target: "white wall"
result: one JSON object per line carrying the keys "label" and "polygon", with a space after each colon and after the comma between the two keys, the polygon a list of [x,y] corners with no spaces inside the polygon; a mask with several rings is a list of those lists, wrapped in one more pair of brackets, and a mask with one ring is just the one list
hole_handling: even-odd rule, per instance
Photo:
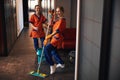
{"label": "white wall", "polygon": [[38,0],[28,0],[28,5],[29,9],[34,10],[35,5],[38,5]]}
{"label": "white wall", "polygon": [[101,40],[102,24],[103,8],[103,1],[105,0],[81,0],[81,5],[82,3],[81,10],[81,19],[80,28],[81,26],[80,31],[80,53],[79,60],[80,58],[79,62],[80,61],[79,67],[80,65],[79,72],[80,73],[79,76],[80,79],[78,80],[98,80],[99,76],[99,68],[100,56]]}
{"label": "white wall", "polygon": [[41,4],[43,11],[42,11],[44,16],[48,19],[48,23],[50,19],[50,14],[49,16],[48,12],[50,9],[54,9],[55,7],[55,0],[51,0],[51,3],[50,0],[42,0]]}
{"label": "white wall", "polygon": [[17,36],[19,36],[19,35],[22,30],[24,26],[23,25],[23,5],[22,7],[23,3],[22,0],[16,0],[16,7],[17,19]]}
{"label": "white wall", "polygon": [[66,13],[64,13],[67,23],[67,27],[70,27],[71,14],[71,0],[56,0],[55,3],[55,7],[59,6],[63,6],[64,8],[64,12]]}
{"label": "white wall", "polygon": [[51,9],[54,9],[55,7],[55,0],[51,0]]}

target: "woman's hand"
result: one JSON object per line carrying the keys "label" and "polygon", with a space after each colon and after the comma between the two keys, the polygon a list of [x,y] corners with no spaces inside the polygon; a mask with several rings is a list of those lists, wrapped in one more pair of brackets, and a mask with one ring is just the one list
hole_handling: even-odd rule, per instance
{"label": "woman's hand", "polygon": [[43,43],[45,47],[47,45],[48,41],[48,39],[45,39]]}
{"label": "woman's hand", "polygon": [[43,43],[45,47],[46,45],[49,41],[52,36],[51,34],[50,34],[46,36],[44,42]]}
{"label": "woman's hand", "polygon": [[38,27],[33,27],[34,30],[38,31]]}
{"label": "woman's hand", "polygon": [[45,37],[46,40],[47,38],[47,40],[51,38],[53,36],[50,34]]}

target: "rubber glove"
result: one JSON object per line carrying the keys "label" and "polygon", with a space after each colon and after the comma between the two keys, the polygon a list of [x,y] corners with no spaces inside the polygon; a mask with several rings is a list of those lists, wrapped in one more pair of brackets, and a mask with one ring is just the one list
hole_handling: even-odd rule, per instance
{"label": "rubber glove", "polygon": [[47,45],[48,41],[48,39],[45,39],[43,43],[45,47]]}
{"label": "rubber glove", "polygon": [[47,39],[47,40],[51,38],[53,36],[50,34],[48,35],[47,35],[45,39]]}

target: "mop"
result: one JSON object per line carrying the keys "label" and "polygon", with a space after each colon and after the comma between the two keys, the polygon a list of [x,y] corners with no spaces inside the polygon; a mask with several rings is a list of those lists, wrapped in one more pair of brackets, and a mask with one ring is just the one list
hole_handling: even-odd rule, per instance
{"label": "mop", "polygon": [[[39,65],[41,56],[42,49],[43,48],[39,48],[38,50],[37,48],[37,62]],[[42,57],[42,62],[45,61],[46,61],[44,54]]]}
{"label": "mop", "polygon": [[28,74],[35,76],[45,78],[47,75],[43,73],[40,73],[40,68],[41,64],[44,51],[44,47],[43,45],[43,50],[42,51],[40,60],[37,70],[37,72],[33,71],[32,71]]}
{"label": "mop", "polygon": [[[43,56],[44,50],[44,45],[42,51],[41,49],[42,53],[41,51],[41,56],[37,70],[37,72],[33,71],[32,71],[29,73],[30,75],[39,77],[43,78],[47,77],[47,74],[41,73],[40,72],[40,68]],[[48,30],[47,28],[46,36],[47,36],[49,29],[49,24],[48,26]]]}

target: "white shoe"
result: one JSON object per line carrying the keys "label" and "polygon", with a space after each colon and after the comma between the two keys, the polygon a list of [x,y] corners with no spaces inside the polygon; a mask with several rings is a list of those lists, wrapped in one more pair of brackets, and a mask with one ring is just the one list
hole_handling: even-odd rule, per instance
{"label": "white shoe", "polygon": [[54,66],[50,66],[50,74],[51,74],[55,73],[56,69],[56,65],[52,65]]}
{"label": "white shoe", "polygon": [[57,64],[57,66],[55,67],[60,68],[58,67],[63,68],[65,67],[65,64]]}

